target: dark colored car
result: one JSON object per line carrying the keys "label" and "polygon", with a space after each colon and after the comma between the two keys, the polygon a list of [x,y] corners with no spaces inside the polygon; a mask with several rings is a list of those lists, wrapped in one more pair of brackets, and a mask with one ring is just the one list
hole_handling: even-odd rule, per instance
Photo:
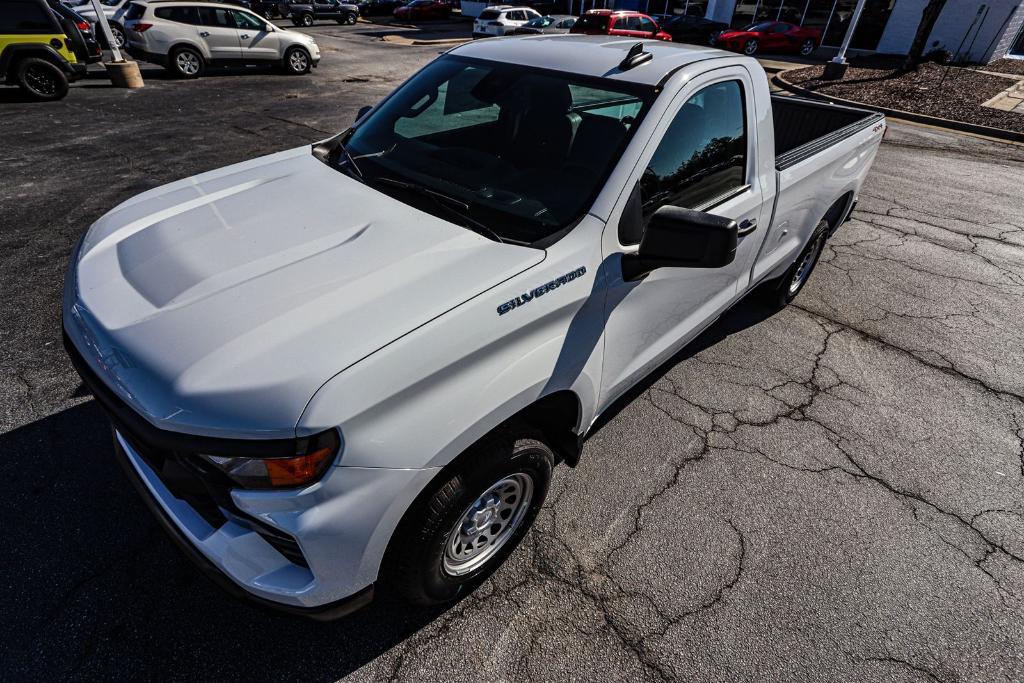
{"label": "dark colored car", "polygon": [[793,53],[808,56],[820,45],[821,33],[818,29],[801,27],[789,23],[768,21],[751,25],[743,29],[723,31],[716,39],[716,46],[726,49],[752,55],[762,52],[782,52]]}
{"label": "dark colored car", "polygon": [[394,18],[403,21],[419,21],[428,20],[445,19],[450,16],[452,9],[450,4],[436,0],[413,0],[413,2],[398,8],[394,10]]}
{"label": "dark colored car", "polygon": [[577,21],[577,17],[569,15],[546,15],[532,19],[526,23],[512,31],[512,35],[553,34],[561,34],[568,33]]}
{"label": "dark colored car", "polygon": [[94,32],[92,24],[72,9],[57,0],[48,0],[48,4],[56,16],[59,23],[71,42],[71,46],[78,62],[87,64],[97,62],[102,59],[102,49]]}
{"label": "dark colored car", "polygon": [[662,40],[671,41],[671,36],[663,31],[655,21],[648,15],[632,11],[616,11],[604,9],[588,11],[578,19],[570,31],[574,34],[597,35],[608,35]]}
{"label": "dark colored car", "polygon": [[405,4],[404,0],[364,0],[358,3],[359,11],[362,16],[392,16],[395,10]]}
{"label": "dark colored car", "polygon": [[347,24],[351,25],[357,22],[359,14],[359,9],[357,5],[340,2],[340,0],[313,0],[305,3],[291,3],[289,11],[291,22],[297,26],[312,26],[315,20],[332,20],[340,24]]}
{"label": "dark colored car", "polygon": [[70,82],[82,77],[86,73],[87,64],[79,61],[75,51],[75,40],[83,40],[78,27],[70,23],[71,33],[45,0],[4,0],[0,5],[0,83],[19,86],[25,94],[34,99],[48,101],[63,99],[67,94]]}
{"label": "dark colored car", "polygon": [[671,35],[674,42],[704,45],[713,45],[719,33],[730,28],[727,23],[714,21],[698,16],[677,16],[654,17],[659,21],[663,31]]}

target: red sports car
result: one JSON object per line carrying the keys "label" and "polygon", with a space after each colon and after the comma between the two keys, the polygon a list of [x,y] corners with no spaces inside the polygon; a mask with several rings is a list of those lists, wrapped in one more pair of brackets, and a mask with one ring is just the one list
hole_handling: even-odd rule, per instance
{"label": "red sports car", "polygon": [[821,33],[818,29],[806,28],[783,22],[768,21],[757,23],[740,30],[728,29],[719,34],[715,41],[716,46],[726,49],[741,52],[747,55],[752,55],[762,52],[791,52],[806,56],[810,55],[820,43]]}
{"label": "red sports car", "polygon": [[449,17],[451,13],[451,5],[445,2],[441,2],[436,0],[413,0],[413,2],[394,10],[394,18],[403,21],[416,21],[436,19],[444,19]]}

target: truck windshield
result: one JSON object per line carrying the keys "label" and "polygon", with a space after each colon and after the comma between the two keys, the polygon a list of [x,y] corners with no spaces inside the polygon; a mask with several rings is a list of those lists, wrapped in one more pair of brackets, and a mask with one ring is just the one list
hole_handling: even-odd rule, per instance
{"label": "truck windshield", "polygon": [[[343,159],[357,165],[361,179],[374,188],[451,221],[453,206],[461,207],[469,223],[486,225],[488,235],[501,241],[542,246],[558,238],[587,212],[655,95],[652,87],[449,55],[437,59],[402,86],[343,140],[347,154]],[[440,194],[449,201],[443,208],[435,200]]]}

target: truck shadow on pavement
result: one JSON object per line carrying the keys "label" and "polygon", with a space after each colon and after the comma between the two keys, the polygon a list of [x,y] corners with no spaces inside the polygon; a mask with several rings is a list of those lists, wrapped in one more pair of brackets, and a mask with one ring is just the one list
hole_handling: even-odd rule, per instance
{"label": "truck shadow on pavement", "polygon": [[[382,594],[368,607],[335,623],[324,623],[262,611],[227,596],[194,568],[161,530],[114,460],[109,424],[95,401],[88,401],[0,436],[1,527],[7,532],[5,561],[0,566],[0,581],[10,591],[6,619],[0,621],[0,632],[6,645],[5,672],[15,678],[101,678],[142,677],[216,679],[337,679],[361,667],[440,617],[449,608],[413,609]],[[610,408],[594,427],[595,432],[678,362],[775,313],[754,303],[740,302],[732,311]]]}

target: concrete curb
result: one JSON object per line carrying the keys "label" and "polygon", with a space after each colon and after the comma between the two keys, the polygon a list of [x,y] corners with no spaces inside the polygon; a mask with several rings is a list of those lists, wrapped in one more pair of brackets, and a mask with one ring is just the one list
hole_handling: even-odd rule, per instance
{"label": "concrete curb", "polygon": [[398,35],[388,35],[381,38],[382,41],[392,44],[406,46],[443,46],[458,45],[469,42],[473,39],[469,38],[433,39],[416,39]]}
{"label": "concrete curb", "polygon": [[867,104],[830,95],[823,94],[798,86],[784,78],[785,74],[798,69],[790,69],[774,75],[773,82],[792,93],[818,100],[868,109],[896,118],[961,132],[965,132],[1018,143],[1024,143],[1024,133],[937,117]]}

